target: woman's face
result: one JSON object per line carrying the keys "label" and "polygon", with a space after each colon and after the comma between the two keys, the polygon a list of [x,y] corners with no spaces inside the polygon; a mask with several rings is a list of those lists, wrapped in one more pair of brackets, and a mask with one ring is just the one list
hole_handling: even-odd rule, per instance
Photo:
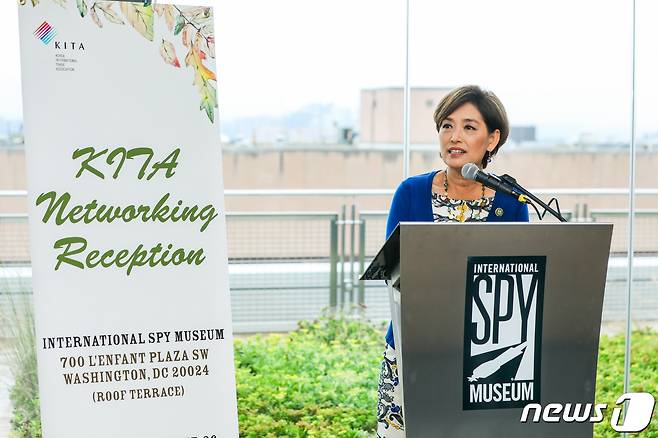
{"label": "woman's face", "polygon": [[494,150],[500,138],[500,131],[496,130],[490,134],[481,114],[475,105],[467,103],[458,108],[441,122],[439,131],[440,149],[442,158],[448,167],[455,169],[459,169],[467,163],[474,163],[480,167],[486,150],[490,152]]}

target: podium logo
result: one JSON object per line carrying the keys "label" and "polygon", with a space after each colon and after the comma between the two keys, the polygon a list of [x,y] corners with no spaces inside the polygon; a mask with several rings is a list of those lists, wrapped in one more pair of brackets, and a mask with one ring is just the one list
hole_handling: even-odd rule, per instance
{"label": "podium logo", "polygon": [[502,257],[469,257],[467,266],[463,372],[463,410],[516,408],[540,401],[541,351],[541,335],[546,256],[506,256]]}
{"label": "podium logo", "polygon": [[45,21],[34,31],[34,35],[43,42],[44,45],[48,45],[53,39],[57,34],[54,28],[46,21]]}

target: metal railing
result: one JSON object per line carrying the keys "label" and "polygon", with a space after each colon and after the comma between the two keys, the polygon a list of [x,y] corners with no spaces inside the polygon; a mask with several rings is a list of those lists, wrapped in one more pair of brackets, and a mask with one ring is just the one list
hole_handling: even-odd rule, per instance
{"label": "metal railing", "polygon": [[[274,331],[293,329],[299,320],[316,318],[327,308],[360,313],[373,320],[389,319],[388,297],[383,283],[363,283],[357,279],[384,241],[387,210],[361,210],[358,206],[360,197],[385,196],[387,203],[393,190],[336,190],[226,191],[227,197],[252,196],[337,196],[346,198],[337,212],[227,212],[229,274],[235,332]],[[636,320],[658,320],[658,209],[643,209],[636,213],[637,240],[636,255],[642,261],[635,263],[633,285],[639,292],[635,294],[634,313]],[[582,203],[562,212],[571,221],[607,221],[615,224],[604,306],[604,321],[624,320],[625,258],[625,223],[628,219],[628,211],[616,209],[589,209]],[[23,292],[31,290],[31,279],[27,219],[26,213],[0,213],[0,264],[5,266],[0,281],[4,293],[17,293],[17,281]],[[612,195],[623,194],[624,189],[606,190],[560,189],[561,194]],[[0,201],[5,197],[25,197],[25,191],[0,192]],[[658,196],[658,189],[644,189],[639,196]],[[20,275],[8,276],[8,269],[20,270]],[[556,194],[558,189],[544,189],[545,193]]]}
{"label": "metal railing", "polygon": [[[268,197],[275,196],[279,197],[302,196],[338,196],[351,197],[374,196],[390,196],[394,193],[394,189],[225,189],[223,194],[227,197],[241,197],[258,196]],[[630,191],[628,188],[538,188],[529,190],[536,195],[577,196],[610,196],[629,195]],[[27,197],[27,190],[0,190],[0,198],[15,197]],[[641,196],[658,196],[658,188],[637,188],[634,195]]]}

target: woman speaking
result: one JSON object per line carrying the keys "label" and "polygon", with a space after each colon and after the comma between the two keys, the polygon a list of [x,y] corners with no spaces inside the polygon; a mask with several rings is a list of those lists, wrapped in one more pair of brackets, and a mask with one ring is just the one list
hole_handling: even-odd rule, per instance
{"label": "woman speaking", "polygon": [[[386,233],[388,237],[399,223],[404,221],[433,222],[470,222],[475,221],[528,222],[528,207],[507,194],[494,191],[477,182],[462,177],[461,170],[466,163],[473,163],[483,170],[497,153],[508,137],[509,127],[506,112],[501,102],[492,92],[481,89],[477,86],[463,86],[450,91],[438,105],[434,113],[434,120],[439,136],[440,156],[445,164],[445,169],[410,177],[403,181],[395,192],[388,217]],[[386,344],[379,382],[378,395],[378,437],[404,437],[404,421],[395,351],[395,341],[391,324],[386,336]]]}

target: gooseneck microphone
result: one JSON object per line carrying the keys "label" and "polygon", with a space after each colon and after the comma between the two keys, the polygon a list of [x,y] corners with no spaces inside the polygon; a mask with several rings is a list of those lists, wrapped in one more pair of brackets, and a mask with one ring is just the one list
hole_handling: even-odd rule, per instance
{"label": "gooseneck microphone", "polygon": [[[541,220],[546,212],[550,213],[563,223],[568,221],[561,215],[558,204],[557,211],[550,207],[550,203],[555,199],[556,205],[558,200],[554,198],[547,204],[524,188],[513,178],[508,175],[502,175],[501,177],[481,171],[478,166],[472,163],[468,163],[462,167],[461,174],[465,179],[472,180],[479,182],[485,186],[509,195],[521,202],[532,206]],[[535,203],[544,208],[544,214],[540,213],[535,204]]]}
{"label": "gooseneck microphone", "polygon": [[465,179],[472,180],[479,182],[485,186],[497,191],[499,191],[514,197],[520,201],[525,203],[526,201],[522,194],[514,188],[514,186],[504,181],[492,174],[488,174],[480,170],[476,164],[468,163],[462,167],[461,174]]}

